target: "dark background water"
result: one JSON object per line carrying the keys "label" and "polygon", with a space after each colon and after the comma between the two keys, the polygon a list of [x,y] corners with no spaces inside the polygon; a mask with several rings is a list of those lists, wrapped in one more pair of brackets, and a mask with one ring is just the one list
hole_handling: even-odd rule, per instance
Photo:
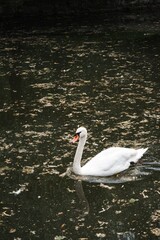
{"label": "dark background water", "polygon": [[[92,23],[85,21],[80,24],[73,23],[67,24],[58,23],[53,27],[46,27],[18,28],[1,32],[1,50],[0,59],[1,67],[0,80],[1,84],[0,93],[0,147],[1,165],[0,169],[1,187],[1,212],[0,217],[1,239],[56,239],[158,239],[160,235],[159,184],[159,126],[160,113],[159,108],[160,98],[159,94],[160,76],[159,70],[160,66],[160,38],[159,19],[155,18],[145,21],[131,22],[127,24],[123,17],[120,23],[110,22],[106,19]],[[99,179],[93,178],[81,178],[82,182],[70,173],[62,177],[62,175],[72,163],[77,146],[69,144],[76,129],[80,125],[87,127],[89,135],[83,157],[85,161],[108,146],[143,147],[150,147],[140,163],[126,172],[112,178]]]}

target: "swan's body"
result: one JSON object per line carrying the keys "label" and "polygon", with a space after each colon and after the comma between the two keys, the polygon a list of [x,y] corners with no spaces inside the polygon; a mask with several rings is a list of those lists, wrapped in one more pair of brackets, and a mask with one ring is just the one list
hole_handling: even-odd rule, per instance
{"label": "swan's body", "polygon": [[137,150],[129,148],[117,147],[111,147],[105,150],[104,150],[98,154],[89,161],[82,167],[81,166],[81,160],[84,147],[87,137],[87,132],[86,128],[82,127],[81,127],[77,129],[76,134],[73,140],[73,142],[79,141],[78,145],[74,159],[73,166],[73,171],[74,173],[79,175],[102,176],[110,176],[116,174],[125,170],[129,168],[131,164],[132,163],[136,163],[143,155],[147,150],[149,148],[142,148]]}

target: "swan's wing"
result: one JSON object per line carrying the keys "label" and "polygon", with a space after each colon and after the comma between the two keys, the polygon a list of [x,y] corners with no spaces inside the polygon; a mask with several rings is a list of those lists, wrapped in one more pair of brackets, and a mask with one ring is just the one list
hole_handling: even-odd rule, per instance
{"label": "swan's wing", "polygon": [[127,148],[115,147],[114,147],[104,150],[98,154],[94,157],[82,167],[83,173],[86,174],[87,172],[92,173],[89,175],[93,175],[92,174],[99,176],[97,175],[109,176],[125,170],[126,169],[130,166],[130,162],[136,162],[137,158],[137,152],[138,150]]}
{"label": "swan's wing", "polygon": [[98,154],[89,161],[91,164],[99,166],[104,169],[109,170],[107,169],[115,165],[120,164],[122,165],[123,164],[130,160],[131,158],[137,154],[135,149],[126,148],[116,147],[112,147],[105,150],[104,150]]}

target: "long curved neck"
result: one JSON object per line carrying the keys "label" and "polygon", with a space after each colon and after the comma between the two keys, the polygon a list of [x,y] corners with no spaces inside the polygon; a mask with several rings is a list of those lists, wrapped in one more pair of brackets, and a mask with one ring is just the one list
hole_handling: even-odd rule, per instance
{"label": "long curved neck", "polygon": [[87,134],[85,137],[79,139],[79,141],[75,155],[73,163],[73,171],[75,174],[79,174],[80,176],[81,172],[81,160],[83,152],[84,146],[87,138]]}

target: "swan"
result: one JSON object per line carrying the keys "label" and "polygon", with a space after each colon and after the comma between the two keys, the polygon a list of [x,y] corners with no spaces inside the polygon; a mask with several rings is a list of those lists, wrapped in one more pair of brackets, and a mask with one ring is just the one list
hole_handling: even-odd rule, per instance
{"label": "swan", "polygon": [[132,163],[136,163],[143,155],[147,150],[149,148],[144,148],[138,149],[119,147],[111,147],[102,151],[95,156],[90,160],[83,166],[81,168],[81,160],[85,143],[87,139],[87,129],[84,127],[79,127],[77,130],[75,135],[72,141],[72,143],[74,143],[79,140],[73,163],[73,171],[76,175],[91,176],[111,176],[121,172],[129,168]]}

